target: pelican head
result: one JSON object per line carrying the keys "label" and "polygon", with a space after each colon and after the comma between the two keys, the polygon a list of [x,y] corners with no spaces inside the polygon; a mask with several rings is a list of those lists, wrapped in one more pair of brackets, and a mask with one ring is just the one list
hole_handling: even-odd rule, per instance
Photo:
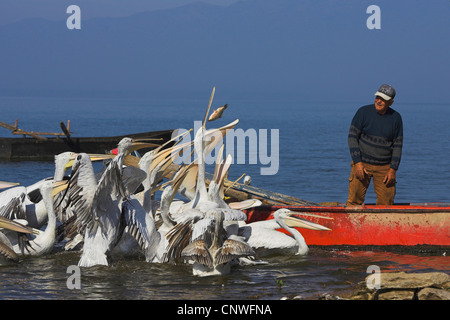
{"label": "pelican head", "polygon": [[73,152],[64,152],[54,156],[55,162],[55,167],[54,180],[58,181],[63,179],[64,177],[65,172],[72,167],[73,162],[76,157],[77,154]]}
{"label": "pelican head", "polygon": [[[289,227],[296,227],[314,230],[323,231],[332,231],[328,228],[319,224],[314,223],[298,216],[298,215],[302,213],[292,211],[286,208],[282,208],[274,212],[273,215],[276,221],[282,221]],[[331,219],[327,217],[323,217],[315,215],[309,215],[322,218]]]}
{"label": "pelican head", "polygon": [[134,151],[145,148],[150,148],[155,147],[160,145],[146,142],[149,139],[133,139],[129,137],[124,137],[118,144],[118,153],[123,153],[128,154],[133,152]]}
{"label": "pelican head", "polygon": [[[55,156],[55,173],[54,180],[58,181],[63,179],[65,172],[71,168],[72,168],[75,161],[79,156],[79,153],[71,152],[64,152]],[[115,156],[103,154],[89,154],[90,159],[92,162],[96,161],[100,161],[113,158]]]}

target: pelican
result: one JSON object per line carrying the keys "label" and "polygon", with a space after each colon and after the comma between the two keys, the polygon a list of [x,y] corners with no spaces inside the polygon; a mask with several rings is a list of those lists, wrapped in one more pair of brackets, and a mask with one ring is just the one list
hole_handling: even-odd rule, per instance
{"label": "pelican", "polygon": [[196,224],[197,228],[207,229],[214,225],[214,229],[212,242],[209,245],[208,238],[204,236],[199,239],[195,239],[185,247],[181,253],[181,256],[194,261],[193,266],[193,274],[199,276],[222,275],[229,274],[231,265],[230,262],[241,257],[253,256],[255,251],[241,238],[234,236],[226,237],[226,232],[223,226],[225,215],[222,210],[215,210],[212,218],[205,218]]}
{"label": "pelican", "polygon": [[54,182],[50,180],[48,181],[44,181],[40,186],[40,192],[41,194],[48,213],[48,221],[44,231],[39,232],[37,235],[27,235],[26,239],[24,239],[14,232],[8,232],[6,235],[10,241],[11,244],[14,251],[18,254],[35,256],[47,254],[53,249],[55,241],[56,227],[56,216],[53,205],[52,193]]}
{"label": "pelican", "polygon": [[[0,215],[12,219],[23,219],[27,220],[29,226],[35,228],[41,229],[47,221],[47,207],[42,200],[40,186],[48,181],[58,182],[64,180],[64,174],[71,165],[77,154],[72,152],[65,152],[55,156],[55,170],[54,175],[55,176],[43,179],[27,187],[21,186],[11,188],[0,193]],[[101,160],[100,155],[90,155],[93,159],[93,161]]]}
{"label": "pelican", "polygon": [[122,205],[124,200],[129,195],[125,186],[122,180],[124,159],[126,155],[138,148],[149,147],[155,145],[139,142],[127,137],[121,140],[118,145],[118,153],[110,163],[104,172],[95,187],[95,192],[89,202],[85,203],[88,221],[86,227],[84,238],[83,251],[78,265],[82,267],[90,267],[96,265],[108,265],[108,256],[111,250],[118,242],[125,226],[123,222]]}
{"label": "pelican", "polygon": [[[196,180],[195,185],[191,179],[185,179],[185,184],[179,187],[183,194],[186,194],[191,200],[186,205],[176,208],[178,212],[191,208],[197,208],[204,211],[209,209],[212,206],[217,206],[217,203],[215,203],[209,199],[206,183],[205,172],[205,156],[210,153],[215,146],[221,141],[228,131],[235,127],[239,121],[238,119],[220,128],[214,129],[206,130],[206,123],[214,95],[215,91],[215,88],[213,88],[205,115],[201,126],[196,133],[194,140],[194,149],[198,157],[195,161],[196,166]],[[187,177],[194,178],[195,174],[192,174]],[[175,212],[175,210],[171,210],[171,212]]]}
{"label": "pelican", "polygon": [[127,226],[121,240],[116,248],[120,248],[123,252],[129,252],[136,248],[136,240],[145,256],[147,262],[164,262],[164,253],[168,244],[166,237],[167,232],[177,223],[169,217],[169,207],[189,166],[185,167],[181,167],[164,189],[161,196],[160,209],[161,224],[158,228],[155,221],[155,208],[152,201],[152,188],[155,184],[161,170],[161,164],[155,168],[152,172],[148,172],[149,168],[149,164],[153,159],[153,153],[146,153],[142,158],[138,165],[147,172],[148,176],[142,183],[144,187],[142,207],[135,197],[131,196],[128,200],[124,202],[122,209],[126,222]]}
{"label": "pelican", "polygon": [[[222,128],[206,131],[205,124],[207,118],[214,94],[214,88],[209,103],[202,125],[197,132],[194,141],[194,149],[197,153],[198,157],[193,168],[197,170],[194,196],[189,202],[175,209],[171,206],[170,211],[172,217],[177,223],[167,234],[168,245],[164,256],[164,260],[172,263],[178,262],[181,256],[182,251],[189,243],[205,237],[209,237],[207,225],[214,221],[210,216],[213,212],[217,213],[216,221],[221,226],[216,230],[223,229],[224,218],[227,221],[246,219],[246,215],[242,211],[231,209],[221,198],[220,193],[224,178],[231,163],[229,156],[224,163],[221,159],[223,147],[220,149],[213,180],[210,184],[209,191],[206,186],[205,175],[205,155],[221,140],[228,130],[232,128],[237,124],[238,120]],[[216,240],[222,243],[222,238]]]}
{"label": "pelican", "polygon": [[0,217],[0,266],[10,265],[11,263],[15,263],[19,261],[19,256],[14,250],[12,245],[9,239],[2,231],[4,229],[25,234],[39,234],[39,231],[28,227],[18,222],[2,217]]}
{"label": "pelican", "polygon": [[[285,208],[281,208],[273,213],[274,219],[250,223],[248,224],[240,223],[238,235],[242,236],[253,249],[257,252],[258,256],[265,256],[271,254],[284,254],[307,255],[309,249],[304,238],[299,231],[293,227],[298,227],[322,231],[331,230],[328,228],[301,218],[295,215],[302,213],[291,211]],[[284,227],[292,236],[276,230]],[[317,216],[323,218],[330,219],[332,218]]]}
{"label": "pelican", "polygon": [[[151,164],[154,158],[155,153],[153,149],[143,155],[139,162],[139,168],[145,173],[145,177],[142,182],[144,189],[138,196],[131,195],[123,202],[122,209],[122,213],[124,216],[126,226],[124,232],[114,250],[113,254],[131,255],[143,252],[147,261],[153,261],[155,258],[157,247],[160,241],[161,237],[156,228],[154,217],[154,208],[152,200],[152,189],[156,175],[149,172]],[[152,172],[158,171],[159,167]]]}
{"label": "pelican", "polygon": [[[140,159],[137,165],[144,176],[139,180],[144,188],[144,190],[138,194],[129,196],[122,206],[122,212],[124,216],[126,224],[124,233],[114,250],[114,254],[118,253],[127,255],[142,251],[145,257],[148,262],[161,262],[162,253],[165,243],[165,238],[160,236],[162,230],[157,230],[155,222],[155,213],[157,209],[157,204],[153,199],[153,193],[158,189],[157,184],[167,173],[167,170],[174,160],[173,153],[191,143],[187,143],[177,147],[178,140],[174,146],[163,150],[164,146],[185,134],[183,133],[155,149],[148,152]],[[179,185],[176,181],[182,181],[181,177],[186,170],[180,167],[178,174],[175,174],[172,183],[175,187],[169,186],[164,189],[161,202],[170,203]],[[131,165],[136,166],[134,158],[133,161],[128,161]]]}
{"label": "pelican", "polygon": [[85,229],[90,216],[90,204],[92,203],[98,182],[89,155],[84,153],[80,153],[75,160],[72,166],[72,175],[67,186],[66,191],[58,205],[58,217],[62,224],[58,229],[58,238],[64,236],[66,240],[70,240],[65,245],[65,250],[70,250],[76,247],[79,243],[83,241]]}

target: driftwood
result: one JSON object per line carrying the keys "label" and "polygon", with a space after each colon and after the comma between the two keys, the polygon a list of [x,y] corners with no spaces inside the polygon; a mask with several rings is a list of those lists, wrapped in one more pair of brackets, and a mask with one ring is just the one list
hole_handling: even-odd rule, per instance
{"label": "driftwood", "polygon": [[30,136],[40,141],[46,141],[47,139],[48,138],[42,136],[53,136],[60,137],[65,136],[70,137],[70,132],[68,128],[69,128],[70,121],[68,121],[68,123],[67,128],[61,121],[61,127],[64,131],[61,133],[47,132],[42,132],[26,131],[19,128],[18,127],[18,120],[16,119],[14,126],[4,122],[0,121],[0,126],[5,128],[11,131],[12,134],[17,135]]}

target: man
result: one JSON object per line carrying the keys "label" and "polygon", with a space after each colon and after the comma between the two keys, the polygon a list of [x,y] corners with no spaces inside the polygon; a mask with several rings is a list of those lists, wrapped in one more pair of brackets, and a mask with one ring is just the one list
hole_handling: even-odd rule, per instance
{"label": "man", "polygon": [[349,182],[349,196],[347,201],[347,205],[359,205],[363,204],[365,198],[366,192],[373,177],[374,188],[377,198],[376,205],[393,205],[395,194],[396,175],[401,159],[403,139],[403,127],[401,115],[396,111],[391,108],[396,94],[395,89],[384,83],[375,94],[375,103],[361,107],[356,113],[351,123],[348,138],[348,143],[352,160],[352,167]]}

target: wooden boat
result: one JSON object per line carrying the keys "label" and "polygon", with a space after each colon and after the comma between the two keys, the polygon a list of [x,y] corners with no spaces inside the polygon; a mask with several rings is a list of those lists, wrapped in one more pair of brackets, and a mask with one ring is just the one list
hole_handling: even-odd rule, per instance
{"label": "wooden boat", "polygon": [[[91,153],[106,153],[115,148],[120,140],[125,137],[155,139],[149,142],[157,144],[162,144],[171,139],[173,130],[153,131],[149,132],[135,133],[125,135],[105,137],[73,137],[65,126],[61,122],[62,133],[44,133],[28,132],[18,129],[17,126],[12,126],[1,122],[0,125],[11,130],[15,134],[24,135],[20,138],[7,138],[0,137],[0,160],[7,161],[54,161],[54,155],[67,151]],[[44,135],[49,135],[52,137],[44,137]]]}
{"label": "wooden boat", "polygon": [[[331,229],[331,231],[316,231],[304,229],[299,229],[308,245],[329,246],[339,246],[343,245],[354,246],[417,246],[424,245],[445,247],[450,245],[450,203],[442,203],[438,204],[407,204],[388,206],[365,205],[356,207],[347,207],[343,205],[323,206],[287,206],[265,205],[247,210],[248,222],[252,222],[273,219],[273,212],[281,208],[286,208],[295,211],[333,218],[333,220],[304,216],[308,220],[318,223]],[[281,232],[286,232],[280,229]]]}

